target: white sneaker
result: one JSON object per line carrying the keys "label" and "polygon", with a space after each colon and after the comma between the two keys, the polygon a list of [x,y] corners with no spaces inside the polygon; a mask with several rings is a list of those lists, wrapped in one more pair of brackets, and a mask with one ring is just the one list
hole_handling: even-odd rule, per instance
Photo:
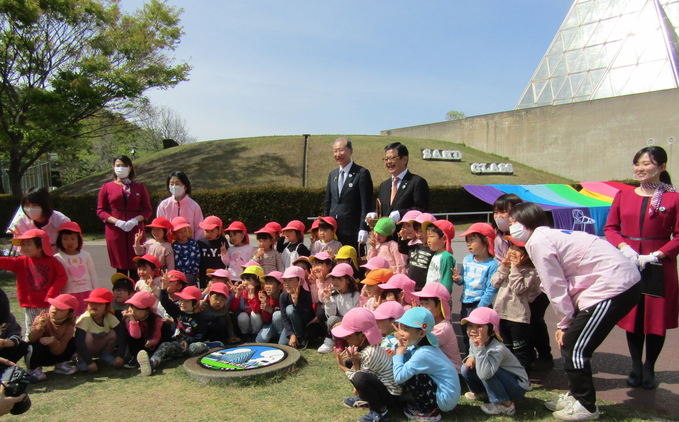
{"label": "white sneaker", "polygon": [[556,419],[562,420],[573,421],[581,421],[594,420],[599,418],[600,412],[597,405],[595,412],[590,412],[578,401],[576,401],[567,407],[561,410],[554,412],[553,415]]}
{"label": "white sneaker", "polygon": [[333,347],[328,345],[324,343],[317,349],[318,353],[325,354],[329,353],[333,351]]}
{"label": "white sneaker", "polygon": [[481,406],[481,410],[488,415],[506,415],[511,416],[515,414],[515,404],[512,400],[511,406],[505,406],[501,404],[490,403],[486,403]]}
{"label": "white sneaker", "polygon": [[549,401],[544,403],[545,407],[549,410],[553,412],[561,410],[567,407],[577,401],[570,394],[570,392],[563,394],[559,395],[556,400]]}

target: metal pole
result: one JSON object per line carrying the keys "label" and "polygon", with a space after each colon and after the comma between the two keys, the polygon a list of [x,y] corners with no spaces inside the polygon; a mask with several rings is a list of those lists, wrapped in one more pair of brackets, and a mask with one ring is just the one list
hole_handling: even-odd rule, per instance
{"label": "metal pole", "polygon": [[308,151],[308,142],[310,135],[311,134],[304,134],[304,144],[303,165],[303,187],[306,188],[307,186],[307,180],[308,178],[307,173]]}

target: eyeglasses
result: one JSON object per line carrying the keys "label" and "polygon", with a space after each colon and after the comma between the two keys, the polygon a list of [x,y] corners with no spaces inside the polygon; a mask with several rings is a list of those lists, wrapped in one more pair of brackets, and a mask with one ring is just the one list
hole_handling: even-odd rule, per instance
{"label": "eyeglasses", "polygon": [[395,160],[402,158],[398,156],[388,156],[382,159],[383,162],[390,162],[397,161]]}
{"label": "eyeglasses", "polygon": [[335,154],[339,154],[344,152],[347,150],[344,148],[340,149],[333,149],[333,153]]}

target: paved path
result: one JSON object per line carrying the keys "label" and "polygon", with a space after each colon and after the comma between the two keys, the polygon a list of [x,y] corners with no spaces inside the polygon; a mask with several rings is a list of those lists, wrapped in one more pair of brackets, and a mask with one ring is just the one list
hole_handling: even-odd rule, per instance
{"label": "paved path", "polygon": [[[606,401],[620,403],[630,406],[655,409],[679,417],[679,330],[668,331],[665,347],[657,363],[656,375],[660,385],[656,390],[650,391],[629,388],[625,382],[630,368],[630,362],[624,330],[616,327],[598,349],[593,359],[594,382],[599,398]],[[84,248],[92,255],[99,279],[109,279],[114,272],[110,266],[104,241],[85,242]],[[554,370],[534,374],[533,381],[549,389],[567,390],[567,380],[563,371],[563,362],[559,359]],[[455,330],[458,334],[458,343],[463,344],[460,336],[459,313],[460,309],[459,298],[462,290],[456,286],[453,291],[454,301],[453,318]],[[454,241],[453,246],[454,254],[459,263],[468,253],[465,243],[461,241]],[[545,315],[550,332],[556,328],[557,319],[550,307]],[[552,339],[552,351],[555,359],[560,357],[559,349]]]}

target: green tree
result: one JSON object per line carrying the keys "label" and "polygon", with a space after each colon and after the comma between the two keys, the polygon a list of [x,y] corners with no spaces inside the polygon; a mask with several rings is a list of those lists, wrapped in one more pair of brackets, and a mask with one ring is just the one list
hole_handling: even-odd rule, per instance
{"label": "green tree", "polygon": [[462,112],[453,110],[446,113],[446,120],[450,121],[457,120],[461,120],[466,118],[465,114]]}
{"label": "green tree", "polygon": [[176,63],[172,54],[184,34],[178,20],[181,12],[157,0],[152,0],[133,14],[123,14],[116,0],[0,0],[0,149],[9,163],[10,186],[14,195],[21,195],[20,181],[25,171],[43,154],[70,146],[81,137],[102,136],[115,127],[102,125],[97,117],[112,113],[122,116],[130,115],[149,103],[143,92],[150,88],[169,88],[187,79],[190,66],[185,62]]}

